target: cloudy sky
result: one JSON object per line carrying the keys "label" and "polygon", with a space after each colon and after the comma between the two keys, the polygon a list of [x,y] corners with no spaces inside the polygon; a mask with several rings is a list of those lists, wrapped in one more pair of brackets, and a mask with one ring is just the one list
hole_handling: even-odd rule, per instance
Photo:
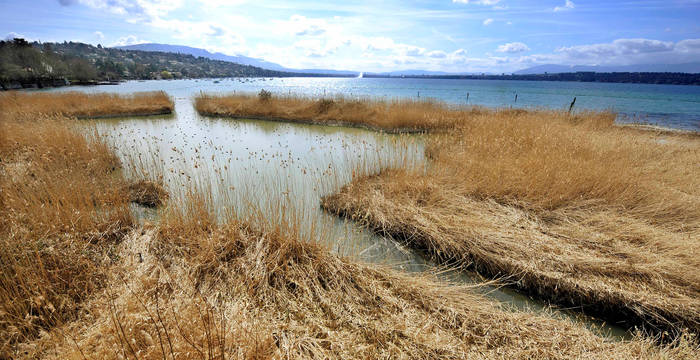
{"label": "cloudy sky", "polygon": [[679,63],[700,61],[700,0],[603,1],[599,0],[543,0],[539,1],[491,0],[346,1],[184,0],[42,0],[18,1],[0,0],[0,37],[21,36],[31,40],[50,41],[70,40],[110,46],[152,42],[193,46],[232,55],[240,54],[260,58],[294,68],[328,68],[363,71],[418,69],[458,72],[508,72],[539,64],[619,65],[657,63]]}

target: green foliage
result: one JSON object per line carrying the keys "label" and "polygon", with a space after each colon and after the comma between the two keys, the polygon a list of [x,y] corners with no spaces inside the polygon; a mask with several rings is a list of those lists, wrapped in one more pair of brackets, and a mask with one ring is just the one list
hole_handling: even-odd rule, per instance
{"label": "green foliage", "polygon": [[124,50],[73,42],[49,43],[28,42],[22,38],[9,41],[0,41],[0,83],[4,86],[11,83],[22,84],[34,84],[52,86],[53,80],[67,79],[71,81],[88,82],[108,80],[113,81],[131,79],[211,78],[230,77],[273,76],[308,76],[308,74],[298,74],[268,70],[251,66],[176,53],[155,52]]}

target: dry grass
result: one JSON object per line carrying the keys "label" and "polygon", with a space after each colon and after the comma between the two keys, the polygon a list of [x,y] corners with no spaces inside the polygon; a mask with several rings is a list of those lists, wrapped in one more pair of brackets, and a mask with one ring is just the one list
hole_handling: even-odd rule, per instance
{"label": "dry grass", "polygon": [[328,125],[336,125],[360,127],[391,132],[422,132],[430,130],[449,130],[466,118],[485,111],[479,108],[451,109],[444,103],[429,99],[423,100],[397,99],[392,100],[348,99],[341,96],[317,99],[297,96],[273,96],[269,98],[253,95],[224,95],[220,96],[201,94],[194,99],[195,108],[201,115],[286,121]]}
{"label": "dry grass", "polygon": [[575,117],[549,112],[497,113],[474,117],[460,125],[454,133],[431,136],[426,152],[433,161],[426,172],[417,169],[386,171],[376,176],[356,180],[336,194],[325,199],[323,205],[328,210],[351,217],[383,233],[402,239],[412,246],[424,249],[442,261],[473,267],[490,276],[510,278],[516,287],[557,303],[580,307],[588,312],[634,323],[644,322],[652,329],[700,332],[700,256],[698,244],[700,237],[700,138],[693,136],[662,135],[619,128],[598,118]]}
{"label": "dry grass", "polygon": [[164,92],[122,96],[101,94],[91,95],[72,93],[51,94],[43,93],[13,93],[0,94],[0,185],[2,195],[0,199],[0,358],[4,358],[19,343],[33,338],[43,331],[79,317],[82,303],[106,282],[104,271],[113,259],[115,246],[133,226],[133,219],[128,204],[131,195],[119,174],[120,162],[107,145],[71,116],[125,115],[172,109],[172,104]]}
{"label": "dry grass", "polygon": [[163,182],[141,179],[143,180],[136,181],[129,184],[124,188],[125,192],[129,194],[129,200],[134,203],[148,207],[157,207],[163,205],[169,196],[162,183]]}
{"label": "dry grass", "polygon": [[25,116],[36,114],[61,115],[70,117],[87,118],[134,116],[169,114],[174,110],[174,105],[171,99],[163,91],[157,92],[147,92],[124,95],[104,93],[89,94],[78,92],[46,93],[8,92],[0,95],[0,103],[5,114],[16,113]]}
{"label": "dry grass", "polygon": [[0,186],[2,190],[0,212],[0,359],[16,343],[36,336],[40,331],[76,317],[81,302],[103,284],[105,279],[100,270],[110,254],[110,250],[132,226],[132,220],[126,197],[118,191],[121,182],[114,172],[119,166],[118,160],[104,144],[94,139],[88,139],[74,129],[75,124],[70,119],[51,116],[41,116],[30,119],[9,119],[3,116],[0,120]]}
{"label": "dry grass", "polygon": [[[135,229],[127,203],[133,198],[118,173],[119,163],[107,146],[96,137],[84,135],[85,127],[63,116],[14,111],[0,113],[0,183],[2,191],[0,210],[0,358],[132,358],[155,359],[180,358],[496,358],[666,358],[691,359],[700,350],[695,339],[685,336],[666,346],[657,346],[652,339],[639,336],[629,342],[611,343],[574,323],[526,313],[506,311],[463,287],[446,286],[431,278],[410,276],[387,268],[365,265],[333,255],[326,248],[298,237],[294,224],[278,225],[258,218],[256,228],[232,215],[220,224],[200,196],[165,208],[158,224]],[[163,199],[158,187],[142,184],[134,188],[159,195],[150,199]]]}
{"label": "dry grass", "polygon": [[614,358],[625,359],[650,358],[693,358],[699,348],[689,337],[667,347],[658,347],[649,340],[640,337],[628,342],[611,343],[574,323],[523,313],[507,312],[464,288],[442,285],[428,278],[409,276],[389,269],[356,263],[331,254],[327,249],[294,236],[295,230],[270,225],[264,230],[254,229],[232,217],[225,225],[217,225],[202,203],[194,201],[189,206],[168,212],[158,226],[133,232],[120,246],[118,261],[111,273],[110,287],[92,301],[86,320],[62,328],[64,341],[56,344],[50,336],[24,348],[28,356],[43,356],[49,358],[81,358],[84,354],[98,358],[180,359],[267,358],[404,358],[420,359],[505,358]]}

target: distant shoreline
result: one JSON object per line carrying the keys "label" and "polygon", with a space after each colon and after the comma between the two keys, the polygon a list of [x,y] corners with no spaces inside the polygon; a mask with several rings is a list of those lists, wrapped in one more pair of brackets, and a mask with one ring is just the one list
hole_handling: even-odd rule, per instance
{"label": "distant shoreline", "polygon": [[364,74],[363,78],[393,78],[428,79],[498,80],[535,81],[585,82],[610,83],[630,83],[645,84],[668,85],[700,85],[700,74],[694,73],[668,73],[646,72],[613,72],[609,73],[589,72],[573,72],[571,73],[535,74],[488,75],[484,74],[480,75],[404,75],[396,76],[380,74]]}
{"label": "distant shoreline", "polygon": [[[581,82],[602,83],[642,84],[663,85],[679,85],[700,86],[700,74],[680,73],[599,73],[578,72],[574,73],[540,74],[516,75],[400,75],[364,74],[362,78],[411,79],[435,79],[458,80],[496,80],[529,81]],[[0,89],[4,91],[13,90],[52,88],[70,86],[117,85],[126,81],[166,80],[167,79],[135,79],[122,79],[118,81],[88,81],[70,82],[59,79],[38,81],[23,83],[19,81],[12,81],[0,84]],[[335,74],[289,74],[292,76],[244,76],[240,78],[256,78],[263,77],[277,78],[302,77],[352,78],[352,76]],[[196,77],[172,79],[167,80],[224,79],[233,78],[229,76],[220,77]]]}

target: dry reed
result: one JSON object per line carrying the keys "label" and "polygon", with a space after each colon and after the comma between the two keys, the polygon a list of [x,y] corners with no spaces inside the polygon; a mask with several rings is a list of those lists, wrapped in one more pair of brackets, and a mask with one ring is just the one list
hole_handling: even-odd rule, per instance
{"label": "dry reed", "polygon": [[126,95],[103,93],[90,94],[78,92],[46,93],[8,92],[0,95],[0,102],[5,113],[17,113],[25,116],[33,114],[61,115],[70,117],[87,118],[114,117],[170,114],[174,108],[173,102],[164,91],[145,92]]}
{"label": "dry reed", "polygon": [[135,229],[128,207],[129,195],[117,171],[120,162],[98,138],[81,134],[76,121],[59,116],[15,111],[0,113],[0,165],[2,192],[0,207],[0,265],[0,320],[1,358],[132,358],[155,359],[180,358],[533,358],[693,358],[700,349],[692,336],[682,337],[663,347],[640,335],[627,342],[612,343],[571,322],[528,313],[507,311],[462,287],[448,286],[425,276],[410,276],[387,268],[365,265],[331,254],[325,247],[298,237],[295,225],[258,222],[259,229],[231,215],[226,223],[218,223],[201,195],[183,203],[169,204],[158,224]]}
{"label": "dry reed", "polygon": [[700,149],[697,136],[641,132],[612,126],[612,117],[584,115],[570,117],[564,112],[496,112],[476,116],[460,124],[452,133],[431,136],[425,154],[433,160],[427,171],[416,169],[386,171],[376,176],[356,180],[337,194],[324,199],[323,206],[330,211],[348,216],[373,228],[427,251],[439,260],[474,268],[491,277],[508,277],[513,286],[557,303],[579,307],[587,312],[634,324],[644,323],[651,330],[700,333],[700,255],[697,241],[700,236]]}
{"label": "dry reed", "polygon": [[112,271],[110,285],[103,294],[91,302],[90,322],[75,323],[64,328],[64,341],[53,348],[38,343],[25,348],[30,355],[51,358],[81,358],[85,353],[91,357],[152,359],[295,358],[406,358],[419,359],[506,358],[614,358],[625,359],[650,358],[692,358],[698,350],[692,338],[686,337],[669,346],[659,347],[641,336],[627,342],[610,342],[571,322],[520,312],[506,311],[464,288],[445,285],[423,276],[411,276],[386,268],[366,265],[340,258],[321,246],[296,237],[296,230],[268,224],[262,231],[232,218],[218,226],[204,203],[193,201],[165,214],[158,226],[135,231],[120,245],[118,262]]}
{"label": "dry reed", "polygon": [[351,99],[340,96],[316,99],[297,96],[296,95],[267,97],[251,95],[217,95],[199,94],[194,101],[194,106],[201,115],[286,121],[327,125],[336,125],[360,127],[389,132],[424,132],[430,130],[447,130],[452,128],[464,118],[486,110],[478,108],[452,109],[444,103],[430,99],[417,100],[407,99],[378,100],[366,99]]}
{"label": "dry reed", "polygon": [[134,203],[148,207],[157,207],[163,205],[169,196],[162,183],[162,182],[143,179],[129,184],[125,188],[125,192],[129,194],[129,200]]}
{"label": "dry reed", "polygon": [[2,194],[0,201],[0,358],[7,357],[16,344],[33,338],[42,332],[79,316],[81,303],[105,283],[104,270],[113,255],[113,248],[133,226],[133,218],[128,205],[129,197],[119,173],[120,162],[106,144],[88,127],[67,116],[127,115],[172,109],[172,103],[164,93],[151,93],[123,96],[100,94],[56,93],[12,93],[0,94],[0,187]]}
{"label": "dry reed", "polygon": [[0,354],[6,354],[13,344],[36,336],[40,331],[76,317],[79,311],[78,304],[104,283],[100,270],[112,248],[133,224],[126,197],[118,191],[120,182],[114,173],[120,163],[104,144],[95,139],[89,139],[75,131],[70,119],[51,116],[20,120],[1,119],[0,164],[2,199],[0,206],[0,340]]}

